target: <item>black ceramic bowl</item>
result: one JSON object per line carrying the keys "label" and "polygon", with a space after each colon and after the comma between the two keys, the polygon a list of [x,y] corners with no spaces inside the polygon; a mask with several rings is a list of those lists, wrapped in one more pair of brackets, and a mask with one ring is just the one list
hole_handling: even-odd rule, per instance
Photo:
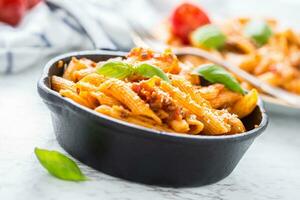
{"label": "black ceramic bowl", "polygon": [[52,120],[56,136],[59,143],[63,148],[73,156],[82,162],[100,171],[110,175],[141,183],[175,187],[192,186],[198,186],[216,182],[224,178],[230,174],[236,166],[255,138],[265,130],[268,120],[261,102],[249,116],[243,119],[243,121],[248,131],[242,134],[222,136],[194,136],[181,134],[161,132],[147,128],[131,124],[97,113],[70,100],[62,97],[50,88],[50,76],[55,75],[61,76],[64,70],[55,65],[60,59],[68,63],[73,55],[79,58],[85,57],[97,61],[102,61],[113,57],[125,55],[121,52],[103,51],[87,51],[67,54],[55,58],[48,62],[38,83],[38,91],[43,100],[51,111]]}

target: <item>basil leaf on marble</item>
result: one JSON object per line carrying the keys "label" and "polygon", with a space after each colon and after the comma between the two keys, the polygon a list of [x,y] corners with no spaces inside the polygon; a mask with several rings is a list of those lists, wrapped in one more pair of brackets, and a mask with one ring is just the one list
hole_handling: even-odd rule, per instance
{"label": "basil leaf on marble", "polygon": [[75,162],[61,153],[57,151],[52,151],[44,149],[36,148],[35,148],[34,152],[40,163],[49,173],[55,177],[59,178],[59,179],[71,181],[83,181],[87,180],[87,177],[82,173],[80,169]]}
{"label": "basil leaf on marble", "polygon": [[202,65],[195,69],[193,72],[202,76],[203,78],[212,83],[220,83],[227,87],[229,89],[235,92],[242,93],[240,94],[245,94],[245,92],[242,88],[239,83],[230,73],[220,66],[213,64],[204,64],[206,65]]}

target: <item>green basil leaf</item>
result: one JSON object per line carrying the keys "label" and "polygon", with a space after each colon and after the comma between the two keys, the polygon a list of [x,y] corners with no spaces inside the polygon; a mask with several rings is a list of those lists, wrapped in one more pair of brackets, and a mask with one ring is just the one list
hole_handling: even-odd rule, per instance
{"label": "green basil leaf", "polygon": [[223,47],[225,43],[226,39],[226,37],[218,27],[214,25],[210,24],[208,25],[202,26],[197,29],[193,32],[191,37],[192,43],[196,46],[198,46],[210,49],[217,49]]}
{"label": "green basil leaf", "polygon": [[240,94],[245,94],[245,92],[240,85],[236,79],[227,71],[221,67],[217,65],[211,64],[204,64],[206,65],[202,65],[194,70],[193,72],[198,74],[205,78],[208,81],[212,83],[220,83],[227,87],[229,89],[235,92],[242,93]]}
{"label": "green basil leaf", "polygon": [[265,21],[261,20],[252,20],[246,25],[245,30],[245,34],[249,37],[253,39],[259,46],[263,45],[268,42],[268,41],[272,34],[272,31],[270,27]]}
{"label": "green basil leaf", "polygon": [[132,66],[126,63],[119,61],[110,61],[112,62],[107,62],[98,66],[97,65],[96,72],[99,74],[112,78],[123,79],[131,75],[132,73]]}
{"label": "green basil leaf", "polygon": [[135,73],[142,76],[146,78],[150,78],[154,76],[157,76],[166,81],[169,82],[169,78],[167,76],[163,71],[163,70],[155,66],[145,63],[144,63],[135,67]]}
{"label": "green basil leaf", "polygon": [[34,152],[42,166],[52,175],[60,179],[71,181],[84,181],[88,179],[83,174],[75,162],[69,158],[62,154],[56,151],[51,151],[43,149],[35,148]]}

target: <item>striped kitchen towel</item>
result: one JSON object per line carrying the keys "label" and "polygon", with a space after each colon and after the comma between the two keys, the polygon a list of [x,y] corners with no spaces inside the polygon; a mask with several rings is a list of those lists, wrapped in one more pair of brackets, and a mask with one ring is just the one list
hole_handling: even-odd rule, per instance
{"label": "striped kitchen towel", "polygon": [[[57,1],[57,4],[54,0],[41,3],[31,10],[17,27],[12,27],[2,23],[0,25],[0,74],[7,74],[19,72],[33,66],[39,65],[44,62],[52,56],[69,51],[105,48],[106,49],[114,49],[114,46],[100,26],[93,20],[93,16],[89,16],[88,11],[78,17],[74,16],[75,11],[64,9],[64,2],[74,4],[75,1]],[[81,24],[89,21],[88,25],[90,30],[86,30]],[[83,9],[81,5],[77,5],[78,8]]]}

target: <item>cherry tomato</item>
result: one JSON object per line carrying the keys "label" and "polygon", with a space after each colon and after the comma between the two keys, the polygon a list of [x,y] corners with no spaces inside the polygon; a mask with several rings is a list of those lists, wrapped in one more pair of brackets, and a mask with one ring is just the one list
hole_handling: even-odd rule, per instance
{"label": "cherry tomato", "polygon": [[0,0],[0,21],[7,23],[14,26],[18,24],[21,20],[25,13],[27,5],[26,4],[26,0]]}
{"label": "cherry tomato", "polygon": [[180,5],[174,10],[174,11],[171,16],[171,30],[173,34],[181,39],[183,43],[188,43],[188,38],[190,33],[197,28],[203,25],[211,23],[210,22],[210,20],[208,16],[199,6],[189,3],[184,3]]}
{"label": "cherry tomato", "polygon": [[43,0],[27,0],[27,9],[31,9],[32,8],[40,2]]}

